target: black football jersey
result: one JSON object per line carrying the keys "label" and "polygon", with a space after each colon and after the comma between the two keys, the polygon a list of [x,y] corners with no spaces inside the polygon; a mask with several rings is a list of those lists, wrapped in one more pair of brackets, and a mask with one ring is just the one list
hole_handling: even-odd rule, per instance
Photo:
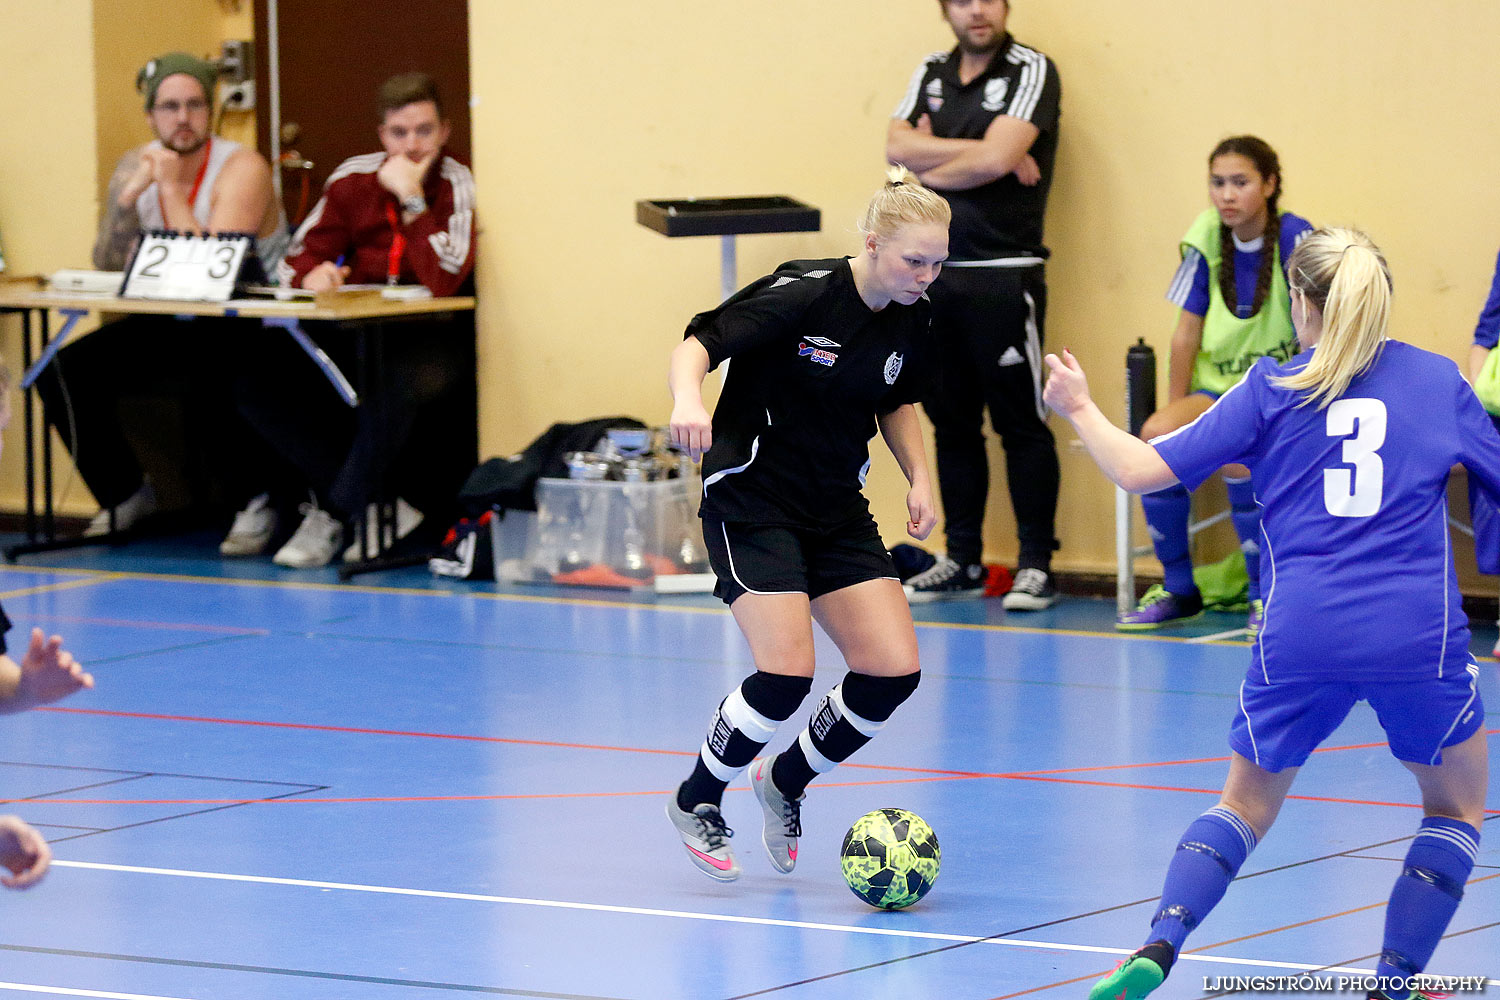
{"label": "black football jersey", "polygon": [[868,442],[878,432],[877,417],[920,399],[933,345],[929,341],[930,306],[925,297],[909,307],[893,302],[874,312],[859,297],[848,258],[789,262],[738,292],[717,309],[694,316],[684,336],[696,336],[709,354],[712,369],[732,357],[712,420],[713,442],[703,459],[704,500],[700,512],[727,521],[812,527],[836,525],[869,512],[862,489],[870,461]]}

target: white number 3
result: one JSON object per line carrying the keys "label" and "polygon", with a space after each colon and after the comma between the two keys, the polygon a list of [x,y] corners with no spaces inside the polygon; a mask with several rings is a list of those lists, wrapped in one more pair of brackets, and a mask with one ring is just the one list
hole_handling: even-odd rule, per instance
{"label": "white number 3", "polygon": [[1334,402],[1327,410],[1326,432],[1329,437],[1344,437],[1341,460],[1354,468],[1332,468],[1324,470],[1324,502],[1329,514],[1340,517],[1369,517],[1380,509],[1383,493],[1383,463],[1377,452],[1386,439],[1387,411],[1382,400],[1370,398],[1344,398]]}

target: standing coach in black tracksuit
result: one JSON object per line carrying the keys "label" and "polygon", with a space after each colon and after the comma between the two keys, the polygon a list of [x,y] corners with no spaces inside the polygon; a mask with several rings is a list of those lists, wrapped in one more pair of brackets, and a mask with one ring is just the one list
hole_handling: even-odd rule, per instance
{"label": "standing coach in black tracksuit", "polygon": [[1004,600],[1006,610],[1041,610],[1057,599],[1051,569],[1059,477],[1056,448],[1041,399],[1043,326],[1046,306],[1043,221],[1057,145],[1061,85],[1054,65],[1045,55],[1016,41],[1006,30],[1009,0],[938,0],[958,42],[952,51],[933,54],[917,69],[889,127],[886,157],[916,172],[924,184],[943,193],[952,207],[951,256],[942,282],[932,289],[934,330],[943,345],[939,380],[923,405],[935,428],[936,462],[948,550],[932,569],[907,581],[911,601],[981,594],[984,582],[982,529],[990,479],[982,425],[985,407],[1005,449],[1009,487],[1021,547],[1014,587]]}

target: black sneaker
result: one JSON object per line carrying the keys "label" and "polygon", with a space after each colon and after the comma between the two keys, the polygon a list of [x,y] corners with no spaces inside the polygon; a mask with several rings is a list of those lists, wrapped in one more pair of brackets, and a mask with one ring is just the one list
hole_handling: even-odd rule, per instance
{"label": "black sneaker", "polygon": [[983,595],[987,572],[982,564],[961,565],[946,556],[941,556],[931,568],[910,578],[905,584],[904,589],[910,603],[919,603],[945,599],[968,597],[978,597]]}
{"label": "black sneaker", "polygon": [[1005,595],[1002,601],[1003,608],[1008,611],[1031,611],[1044,610],[1052,606],[1059,598],[1051,573],[1035,568],[1024,568],[1018,570],[1011,589]]}

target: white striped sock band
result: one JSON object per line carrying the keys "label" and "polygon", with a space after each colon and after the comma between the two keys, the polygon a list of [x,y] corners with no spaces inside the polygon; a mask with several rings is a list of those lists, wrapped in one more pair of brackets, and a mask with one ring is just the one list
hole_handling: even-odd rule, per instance
{"label": "white striped sock band", "polygon": [[1244,845],[1247,856],[1252,852],[1258,842],[1255,832],[1245,820],[1232,810],[1222,806],[1217,806],[1202,814],[1206,816],[1214,816],[1229,825],[1240,837]]}
{"label": "white striped sock band", "polygon": [[1465,831],[1446,826],[1428,826],[1424,824],[1414,840],[1419,841],[1426,837],[1445,842],[1452,845],[1472,862],[1477,859],[1478,840]]}

